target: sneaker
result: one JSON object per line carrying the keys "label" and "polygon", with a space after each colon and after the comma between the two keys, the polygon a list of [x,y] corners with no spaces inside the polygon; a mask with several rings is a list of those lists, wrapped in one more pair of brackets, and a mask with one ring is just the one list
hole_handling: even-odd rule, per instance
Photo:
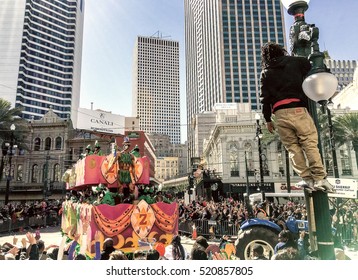
{"label": "sneaker", "polygon": [[298,188],[299,187],[304,188],[309,190],[311,191],[324,190],[324,188],[315,188],[313,179],[305,179],[301,181],[296,184]]}
{"label": "sneaker", "polygon": [[327,179],[321,179],[323,180],[319,180],[315,182],[314,187],[318,189],[318,188],[323,189],[321,190],[327,193],[335,193],[335,190],[333,186],[329,183]]}

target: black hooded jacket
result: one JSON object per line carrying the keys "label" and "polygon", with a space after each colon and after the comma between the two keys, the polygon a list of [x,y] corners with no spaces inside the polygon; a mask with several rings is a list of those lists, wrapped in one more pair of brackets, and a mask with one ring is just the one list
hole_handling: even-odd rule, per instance
{"label": "black hooded jacket", "polygon": [[[271,115],[274,111],[285,108],[302,107],[308,107],[308,99],[302,88],[302,83],[311,68],[309,60],[303,57],[283,56],[276,59],[269,64],[270,65],[261,71],[261,92],[260,99],[263,106],[263,114],[266,122],[271,122]],[[277,102],[289,98],[296,98],[300,100],[299,102],[292,102],[288,104],[282,105],[272,110],[274,104]]]}

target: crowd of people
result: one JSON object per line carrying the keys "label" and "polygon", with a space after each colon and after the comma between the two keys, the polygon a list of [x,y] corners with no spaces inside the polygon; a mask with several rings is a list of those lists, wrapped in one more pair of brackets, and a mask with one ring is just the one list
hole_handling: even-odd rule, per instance
{"label": "crowd of people", "polygon": [[162,260],[211,260],[234,259],[234,253],[235,249],[233,244],[226,240],[218,244],[210,244],[204,236],[198,236],[189,253],[182,244],[180,235],[175,235],[169,245],[165,246],[155,246],[148,250],[137,250],[129,254],[115,248],[113,238],[106,238],[103,243],[102,249],[100,248],[99,235],[95,234],[95,256],[91,259],[84,253],[83,246],[78,244],[78,240],[79,236],[74,236],[74,240],[68,240],[64,245],[52,244],[48,245],[41,239],[41,235],[27,232],[25,237],[20,241],[14,236],[12,243],[7,242],[1,245],[0,250],[0,260],[90,260]]}
{"label": "crowd of people", "polygon": [[[73,260],[88,259],[103,260],[108,259],[119,260],[123,259],[138,260],[148,259],[173,260],[199,259],[203,260],[214,259],[235,259],[235,248],[232,242],[224,235],[220,241],[210,245],[207,239],[203,236],[197,237],[191,251],[187,252],[182,244],[180,235],[174,236],[171,244],[165,247],[154,246],[149,250],[138,250],[130,254],[114,248],[113,239],[107,237],[100,250],[100,242],[96,239],[95,256],[91,258],[85,255],[85,251],[77,241],[79,237],[74,235],[62,246],[57,244],[46,246],[44,241],[40,239],[40,234],[28,232],[20,242],[15,238],[12,244],[8,243],[2,244],[0,258],[21,260],[26,259],[52,260],[63,259]],[[209,201],[199,197],[186,205],[182,199],[177,200],[179,207],[179,219],[186,220],[203,220],[228,221],[234,224],[239,225],[248,218],[250,214],[244,202],[229,198],[223,199],[219,202]],[[266,202],[252,205],[252,215],[258,215],[264,213],[265,218],[278,223],[292,216],[298,219],[307,219],[307,212],[304,204],[297,202],[289,202],[283,205],[267,201]],[[61,207],[61,201],[41,201],[32,203],[18,204],[11,204],[1,207],[1,220],[7,219],[16,220],[26,217],[46,215],[50,210],[59,214]],[[357,243],[358,209],[353,201],[341,206],[337,211],[332,210],[332,225],[340,229],[342,241],[347,244]],[[298,259],[313,258],[308,253],[307,239],[302,232],[298,240],[294,240],[290,232],[283,230],[279,235],[279,242],[275,248],[273,259]],[[257,246],[253,249],[254,259],[265,259],[262,246]]]}
{"label": "crowd of people", "polygon": [[[209,201],[209,202],[202,198],[199,198],[186,205],[183,200],[179,200],[179,213],[180,219],[185,221],[192,220],[209,220],[221,222],[227,221],[238,226],[250,216],[244,202],[229,198],[223,199],[219,202]],[[305,204],[297,201],[290,201],[285,204],[281,204],[274,202],[265,201],[264,203],[257,203],[252,206],[252,216],[263,218],[275,222],[279,224],[285,221],[291,216],[298,220],[307,220],[307,210]],[[339,205],[338,209],[332,208],[331,212],[332,222],[332,226],[342,232],[342,236],[343,242],[347,245],[352,242],[357,242],[358,222],[358,206],[352,201],[345,204]]]}
{"label": "crowd of people", "polygon": [[[155,247],[148,250],[137,250],[130,254],[126,253],[114,247],[114,243],[112,238],[107,238],[104,242],[101,251],[100,246],[99,239],[96,239],[96,252],[94,258],[89,258],[84,252],[77,242],[77,238],[66,243],[65,246],[49,244],[47,247],[39,234],[35,234],[28,232],[25,237],[21,239],[21,245],[18,245],[18,239],[14,237],[13,243],[4,243],[0,248],[0,260],[103,260],[233,260],[238,259],[235,255],[235,246],[228,240],[223,237],[220,243],[209,244],[208,240],[202,236],[198,236],[195,241],[190,252],[187,251],[181,243],[181,237],[178,235],[174,236],[171,243],[165,247]],[[318,258],[314,254],[310,254],[307,250],[304,233],[300,235],[300,237],[296,242],[288,230],[282,230],[279,235],[279,241],[274,249],[274,254],[269,258],[264,255],[264,250],[262,246],[257,244],[253,246],[253,260],[313,260]],[[338,248],[336,248],[336,259],[347,259],[343,251]]]}
{"label": "crowd of people", "polygon": [[23,219],[27,218],[32,218],[32,217],[40,219],[52,213],[58,215],[60,209],[61,209],[63,201],[59,200],[42,200],[40,201],[36,201],[23,203],[17,202],[16,203],[10,202],[9,204],[0,206],[0,224],[10,220],[13,222],[25,220]]}

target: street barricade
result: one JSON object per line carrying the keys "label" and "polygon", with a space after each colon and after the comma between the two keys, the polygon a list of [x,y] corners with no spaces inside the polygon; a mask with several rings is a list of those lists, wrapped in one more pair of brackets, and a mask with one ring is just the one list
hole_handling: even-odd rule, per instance
{"label": "street barricade", "polygon": [[183,219],[179,221],[179,232],[184,235],[191,235],[193,231],[194,224],[198,235],[202,235],[208,239],[217,239],[223,236],[223,235],[227,235],[234,239],[236,238],[239,228],[239,226],[234,223],[230,221],[223,221],[201,220],[185,220]]}

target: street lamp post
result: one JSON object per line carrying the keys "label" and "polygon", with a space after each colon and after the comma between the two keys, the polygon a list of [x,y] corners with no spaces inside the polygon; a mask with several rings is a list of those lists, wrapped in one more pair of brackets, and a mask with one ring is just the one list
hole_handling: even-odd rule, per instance
{"label": "street lamp post", "polygon": [[10,127],[11,132],[11,136],[10,143],[8,149],[8,165],[9,165],[7,177],[5,195],[5,204],[6,206],[9,202],[10,184],[11,178],[12,160],[12,154],[14,146],[14,137],[13,133],[16,128],[16,127],[13,123]]}
{"label": "street lamp post", "polygon": [[[309,0],[281,0],[283,5],[285,6],[289,14],[294,16],[295,21],[290,30],[290,39],[292,55],[308,57],[311,63],[311,69],[307,77],[303,82],[302,87],[305,93],[309,98],[309,110],[316,126],[318,129],[318,120],[316,108],[316,102],[324,106],[329,98],[334,94],[338,84],[336,77],[330,73],[324,63],[324,54],[319,51],[319,43],[318,45],[319,32],[318,28],[313,24],[306,24],[304,14],[308,7]],[[308,216],[310,227],[310,235],[312,235],[312,228],[316,228],[316,234],[319,258],[324,259],[335,259],[334,249],[327,193],[320,191],[314,191],[312,194],[312,203],[307,205],[309,212],[313,214]],[[306,201],[310,201],[310,194],[305,190]],[[322,148],[319,140],[319,149],[322,156]],[[309,237],[313,242],[313,235]]]}
{"label": "street lamp post", "polygon": [[[332,157],[333,170],[333,174],[335,178],[339,178],[338,164],[337,159],[336,149],[335,147],[334,130],[332,120],[331,110],[333,109],[333,101],[329,100],[326,107],[327,113],[328,123],[329,129],[329,133],[330,145]],[[342,198],[338,197],[336,201],[336,206],[337,210],[339,210],[341,206],[342,200]],[[341,238],[342,236],[342,230],[340,226],[339,228],[338,226],[336,235],[337,234],[339,238],[340,242],[342,242]],[[342,214],[338,214],[338,220],[340,218],[339,216]]]}
{"label": "street lamp post", "polygon": [[[191,157],[191,170],[188,176],[189,183],[188,190],[188,198],[190,203],[191,197],[192,196],[195,189],[195,183],[196,179],[194,175],[195,171],[197,170],[200,163],[200,157]],[[195,192],[194,194],[194,198],[193,201],[195,198]]]}
{"label": "street lamp post", "polygon": [[246,181],[246,192],[248,198],[249,196],[249,178],[248,169],[247,158],[247,154],[246,150],[244,156],[245,160],[245,165]]}
{"label": "street lamp post", "polygon": [[43,194],[43,198],[46,199],[47,197],[49,185],[49,178],[48,174],[49,168],[49,163],[50,157],[49,152],[47,152],[45,165],[44,172],[44,181]]}
{"label": "street lamp post", "polygon": [[265,201],[264,181],[263,167],[262,152],[262,146],[261,139],[263,135],[261,129],[260,120],[260,116],[257,112],[255,115],[256,123],[256,139],[258,142],[259,163],[260,182],[260,186],[262,197],[262,201]]}
{"label": "street lamp post", "polygon": [[335,178],[339,178],[338,164],[337,159],[335,144],[334,134],[334,130],[333,126],[332,121],[331,109],[333,109],[333,103],[330,99],[329,102],[327,104],[327,114],[329,130],[330,145],[331,149],[332,157],[333,169],[333,173]]}
{"label": "street lamp post", "polygon": [[249,177],[247,159],[247,153],[245,150],[245,162],[246,180],[246,197],[244,199],[245,204],[247,212],[248,212],[248,216],[251,217],[253,216],[253,213],[252,208],[250,204],[250,200],[249,197],[250,193],[249,188]]}

